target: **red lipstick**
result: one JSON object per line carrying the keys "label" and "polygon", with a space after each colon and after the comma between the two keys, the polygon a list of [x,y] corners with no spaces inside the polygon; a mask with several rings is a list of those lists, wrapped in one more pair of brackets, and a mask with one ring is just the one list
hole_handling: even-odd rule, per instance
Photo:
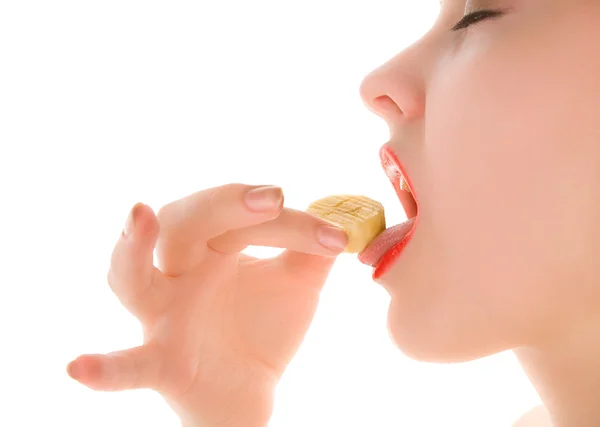
{"label": "red lipstick", "polygon": [[[400,256],[411,240],[418,223],[418,209],[417,196],[414,190],[414,186],[406,173],[404,168],[391,148],[386,144],[380,148],[380,159],[385,172],[392,184],[405,210],[408,220],[401,224],[390,228],[389,233],[385,231],[372,242],[359,256],[360,261],[374,266],[373,279],[376,280],[383,276]],[[411,190],[410,193],[401,189],[399,181],[403,176]]]}

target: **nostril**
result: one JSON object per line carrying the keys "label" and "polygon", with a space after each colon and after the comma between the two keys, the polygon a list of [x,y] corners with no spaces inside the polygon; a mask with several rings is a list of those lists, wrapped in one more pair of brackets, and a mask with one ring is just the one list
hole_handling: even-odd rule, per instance
{"label": "nostril", "polygon": [[393,99],[386,95],[377,97],[373,101],[373,107],[376,113],[386,119],[404,115],[403,111]]}

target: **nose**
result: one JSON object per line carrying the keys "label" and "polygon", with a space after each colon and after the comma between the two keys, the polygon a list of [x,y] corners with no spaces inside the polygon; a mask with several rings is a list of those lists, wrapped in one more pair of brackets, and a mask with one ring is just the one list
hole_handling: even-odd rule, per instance
{"label": "nose", "polygon": [[418,119],[424,115],[425,107],[425,89],[423,55],[418,44],[415,44],[370,73],[364,79],[360,86],[360,94],[363,101],[368,108],[376,114],[380,116],[390,124],[399,120]]}

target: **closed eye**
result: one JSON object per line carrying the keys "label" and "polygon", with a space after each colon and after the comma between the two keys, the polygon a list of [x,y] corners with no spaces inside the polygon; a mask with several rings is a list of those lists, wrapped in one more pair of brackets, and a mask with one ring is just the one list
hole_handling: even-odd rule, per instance
{"label": "closed eye", "polygon": [[500,16],[504,13],[502,10],[478,10],[480,11],[473,12],[466,15],[453,27],[451,29],[452,31],[456,31],[467,28],[472,25],[481,21],[488,19],[498,18]]}

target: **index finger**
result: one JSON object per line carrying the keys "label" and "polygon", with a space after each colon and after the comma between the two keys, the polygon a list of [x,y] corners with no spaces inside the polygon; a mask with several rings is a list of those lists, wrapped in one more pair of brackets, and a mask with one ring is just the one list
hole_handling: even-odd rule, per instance
{"label": "index finger", "polygon": [[161,228],[161,237],[184,242],[207,240],[232,229],[241,228],[268,220],[277,215],[283,206],[283,196],[280,188],[273,186],[253,186],[241,184],[229,184],[200,191],[170,203],[162,207],[157,215]]}
{"label": "index finger", "polygon": [[285,208],[277,218],[264,223],[228,232],[209,241],[209,247],[221,253],[231,253],[240,252],[250,245],[289,249],[300,252],[318,255],[331,256],[339,255],[347,246],[348,236],[342,229],[335,227],[330,223],[309,213],[289,208]]}
{"label": "index finger", "polygon": [[283,194],[281,188],[273,186],[255,186],[240,184],[229,184],[201,191],[171,203],[161,208],[157,216],[161,228],[156,248],[159,267],[164,274],[174,276],[181,274],[199,263],[207,249],[206,242],[210,239],[228,231],[268,221],[280,215],[283,204]]}

